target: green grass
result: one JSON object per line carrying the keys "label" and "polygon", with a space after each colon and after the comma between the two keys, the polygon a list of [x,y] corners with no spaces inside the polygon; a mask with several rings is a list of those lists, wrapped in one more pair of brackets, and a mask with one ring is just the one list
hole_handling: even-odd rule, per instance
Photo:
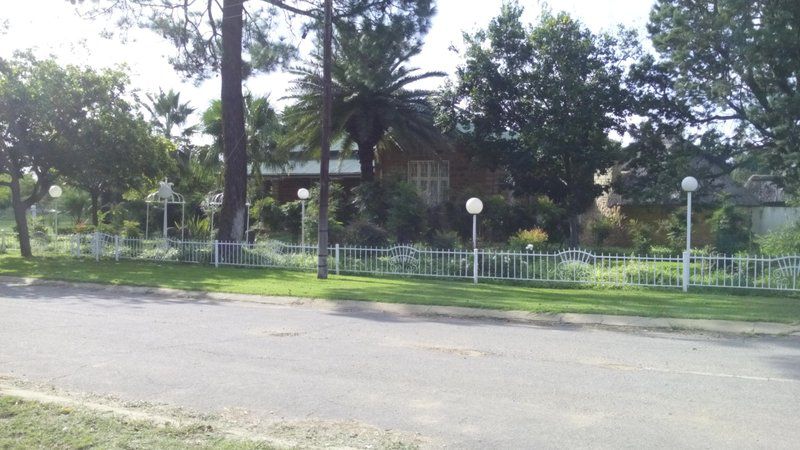
{"label": "green grass", "polygon": [[206,425],[184,426],[158,426],[148,422],[127,420],[107,413],[102,413],[80,408],[74,408],[22,400],[2,395],[0,399],[0,449],[39,449],[134,448],[187,449],[201,448],[230,449],[261,449],[272,448],[265,444],[249,441],[233,440],[222,436]]}
{"label": "green grass", "polygon": [[317,280],[314,273],[275,269],[214,268],[207,266],[170,263],[94,261],[65,258],[36,258],[28,260],[16,256],[0,255],[0,275],[44,278],[71,281],[162,287],[202,291],[386,302],[422,305],[437,305],[557,313],[565,312],[683,318],[695,318],[800,323],[800,297],[748,292],[742,293],[697,291],[684,294],[680,290],[571,288],[545,288],[505,283],[482,283],[476,286],[467,281],[452,281],[412,278],[383,278],[364,276],[332,276],[327,280]]}

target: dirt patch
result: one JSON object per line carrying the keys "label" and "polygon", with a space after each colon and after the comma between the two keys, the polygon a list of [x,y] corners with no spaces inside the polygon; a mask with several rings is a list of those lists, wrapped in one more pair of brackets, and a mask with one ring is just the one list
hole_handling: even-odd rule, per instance
{"label": "dirt patch", "polygon": [[278,448],[300,448],[307,449],[322,448],[349,449],[353,448],[412,449],[425,444],[428,440],[419,435],[377,428],[357,421],[327,421],[321,420],[277,421],[255,416],[241,408],[228,408],[216,414],[206,414],[171,405],[134,401],[125,401],[112,396],[64,391],[48,385],[23,381],[0,375],[0,394],[37,402],[91,410],[114,415],[133,420],[149,422],[159,426],[172,425],[198,427],[242,439],[263,442]]}

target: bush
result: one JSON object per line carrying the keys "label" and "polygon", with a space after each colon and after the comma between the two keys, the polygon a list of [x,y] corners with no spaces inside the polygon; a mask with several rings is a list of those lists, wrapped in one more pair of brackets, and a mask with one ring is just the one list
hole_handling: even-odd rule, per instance
{"label": "bush", "polygon": [[121,231],[124,237],[135,239],[141,237],[140,224],[138,221],[124,220],[122,224],[122,228]]}
{"label": "bush", "polygon": [[210,240],[212,232],[210,229],[210,218],[202,218],[195,216],[186,221],[185,226],[186,236],[184,238],[196,240]]}
{"label": "bush", "polygon": [[648,254],[650,253],[654,243],[653,237],[655,233],[655,228],[653,225],[633,220],[628,221],[628,228],[633,248],[634,253],[641,255]]}
{"label": "bush", "polygon": [[541,250],[545,249],[548,239],[548,233],[539,227],[530,229],[518,231],[515,235],[510,238],[508,242],[509,246],[514,250],[520,251],[524,249],[529,251],[536,250]]}
{"label": "bush", "polygon": [[757,240],[762,252],[767,255],[779,256],[780,255],[800,255],[800,221],[792,226],[787,226],[760,237]]}
{"label": "bush", "polygon": [[746,217],[732,204],[726,201],[721,207],[714,212],[711,218],[712,231],[715,233],[715,246],[717,251],[724,254],[732,255],[749,247],[750,239],[749,225]]}
{"label": "bush", "polygon": [[427,230],[427,206],[418,194],[416,189],[412,184],[404,182],[396,182],[392,184],[388,201],[389,207],[386,222],[386,228],[397,243],[412,242],[419,240]]}
{"label": "bush", "polygon": [[616,225],[612,219],[605,217],[600,217],[593,221],[589,225],[589,230],[592,236],[595,246],[602,246],[604,242],[611,234]]}
{"label": "bush", "polygon": [[79,234],[83,234],[90,233],[94,232],[95,228],[92,224],[84,221],[80,221],[75,223],[74,228],[74,233]]}
{"label": "bush", "polygon": [[266,197],[258,200],[252,205],[252,213],[257,221],[267,230],[276,231],[284,229],[286,218],[285,212],[273,197]]}
{"label": "bush", "polygon": [[[666,219],[659,223],[659,229],[666,238],[667,246],[674,252],[682,252],[685,246],[686,236],[686,208],[684,207],[676,210]],[[693,224],[695,223],[694,219],[698,216],[693,214]]]}
{"label": "bush", "polygon": [[437,231],[431,234],[428,240],[429,246],[434,249],[454,249],[458,248],[460,239],[458,233],[452,229],[448,231]]}
{"label": "bush", "polygon": [[344,230],[343,234],[344,244],[351,245],[356,245],[376,247],[385,246],[388,242],[389,233],[386,230],[378,226],[364,220],[358,220],[347,226]]}

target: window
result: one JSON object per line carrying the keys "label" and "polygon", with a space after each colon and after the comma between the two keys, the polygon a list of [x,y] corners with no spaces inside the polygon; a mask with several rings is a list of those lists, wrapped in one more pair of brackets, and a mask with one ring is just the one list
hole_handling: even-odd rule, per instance
{"label": "window", "polygon": [[449,161],[434,161],[409,161],[408,166],[408,180],[416,187],[423,198],[428,204],[433,205],[441,203],[447,199],[449,194],[450,181],[449,176]]}

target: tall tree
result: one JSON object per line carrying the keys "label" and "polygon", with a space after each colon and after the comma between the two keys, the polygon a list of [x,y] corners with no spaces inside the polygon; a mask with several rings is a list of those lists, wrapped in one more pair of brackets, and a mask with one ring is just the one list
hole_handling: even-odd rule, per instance
{"label": "tall tree", "polygon": [[153,134],[150,125],[142,118],[136,115],[129,104],[120,98],[113,98],[108,102],[98,105],[91,116],[77,124],[76,140],[73,144],[72,157],[60,168],[60,174],[71,184],[86,190],[90,194],[92,223],[97,227],[101,195],[110,194],[121,194],[131,189],[139,189],[147,185],[153,185],[158,178],[168,171],[173,163],[168,154],[174,149],[173,144],[163,136]]}
{"label": "tall tree", "polygon": [[160,89],[157,95],[147,94],[148,102],[142,104],[149,113],[153,127],[166,138],[175,144],[176,150],[176,160],[184,167],[188,166],[192,151],[190,139],[197,132],[197,125],[188,125],[189,118],[196,110],[187,102],[181,102],[180,93],[170,89],[167,93]]}
{"label": "tall tree", "polygon": [[503,5],[500,15],[492,20],[486,29],[466,36],[466,61],[458,68],[456,84],[445,90],[437,102],[444,112],[442,124],[453,129],[468,127],[464,133],[477,145],[479,157],[508,171],[515,194],[544,194],[564,206],[569,216],[570,243],[577,246],[580,232],[579,216],[604,189],[595,181],[595,175],[610,168],[617,159],[618,144],[609,139],[608,133],[623,129],[628,100],[621,61],[625,60],[627,47],[611,36],[594,34],[565,13],[554,15],[544,11],[538,24],[530,28],[521,23],[522,8],[515,3]]}
{"label": "tall tree", "polygon": [[[416,147],[421,143],[438,145],[440,134],[433,121],[432,109],[427,100],[430,95],[429,91],[409,88],[414,82],[444,75],[438,72],[420,73],[418,69],[407,67],[409,60],[421,51],[422,37],[427,31],[434,11],[429,2],[420,2],[426,3],[419,16],[391,15],[356,22],[348,21],[337,23],[335,52],[331,69],[332,127],[333,136],[345,138],[345,149],[351,141],[357,145],[362,181],[373,181],[376,151],[382,149],[389,150],[406,147]],[[290,141],[314,147],[319,146],[321,134],[319,110],[323,104],[325,83],[320,68],[324,65],[320,54],[306,67],[292,70],[298,77],[295,81],[291,98],[297,101],[284,114],[291,134]]]}
{"label": "tall tree", "polygon": [[789,0],[721,0],[710,2],[699,2],[691,0],[657,0],[651,12],[648,28],[658,55],[641,64],[647,81],[657,81],[667,102],[653,112],[660,113],[659,123],[680,127],[678,137],[694,143],[705,141],[712,144],[697,146],[697,155],[712,158],[721,167],[731,170],[743,165],[751,165],[783,175],[789,189],[800,193],[800,93],[798,86],[800,69],[800,2]]}
{"label": "tall tree", "polygon": [[[222,207],[218,239],[226,241],[240,241],[244,239],[247,165],[242,80],[254,72],[271,70],[284,63],[294,52],[294,48],[279,37],[274,36],[273,24],[278,11],[303,18],[306,28],[322,23],[323,13],[322,0],[261,0],[257,1],[225,0],[218,2],[191,2],[176,0],[96,0],[100,4],[90,8],[94,14],[108,13],[119,14],[121,25],[135,24],[152,29],[171,41],[177,49],[177,55],[171,60],[176,69],[193,78],[204,79],[215,73],[220,73],[223,126],[223,149],[225,156],[225,195]],[[360,17],[366,14],[381,14],[391,9],[404,10],[413,15],[416,11],[416,0],[338,0],[333,11],[334,17]],[[73,3],[84,3],[84,0],[67,0]],[[243,58],[244,49],[248,54],[248,59]]]}
{"label": "tall tree", "polygon": [[[22,256],[31,257],[31,251],[26,214],[26,210],[44,197],[58,172],[69,168],[73,161],[80,161],[84,164],[93,164],[93,161],[81,161],[81,155],[85,142],[81,140],[81,129],[99,115],[103,105],[109,105],[123,96],[125,78],[117,72],[107,70],[98,72],[73,66],[62,67],[52,60],[38,60],[28,54],[20,54],[10,61],[0,61],[0,174],[7,174],[8,180],[0,181],[0,185],[10,188]],[[20,182],[26,174],[35,174],[36,182],[31,194],[25,198],[20,188]]]}

